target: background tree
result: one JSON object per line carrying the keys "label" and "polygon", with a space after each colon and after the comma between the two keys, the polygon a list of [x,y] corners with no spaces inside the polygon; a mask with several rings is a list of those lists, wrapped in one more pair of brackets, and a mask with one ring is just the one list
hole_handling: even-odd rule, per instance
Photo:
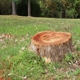
{"label": "background tree", "polygon": [[17,14],[16,11],[16,5],[15,0],[12,0],[12,15],[16,15]]}
{"label": "background tree", "polygon": [[65,8],[65,17],[69,18],[73,18],[77,17],[77,12],[76,12],[74,4],[75,4],[75,0],[64,0],[66,1]]}
{"label": "background tree", "polygon": [[31,0],[28,0],[28,16],[31,16]]}
{"label": "background tree", "polygon": [[74,7],[75,5],[75,9],[78,15],[77,17],[80,18],[80,0],[75,0]]}
{"label": "background tree", "polygon": [[64,18],[80,18],[80,0],[8,0],[8,2],[5,0],[0,0],[0,14],[12,14],[16,15],[17,14],[23,16],[36,16],[39,17],[37,16],[49,17]]}
{"label": "background tree", "polygon": [[0,0],[0,14],[3,15],[7,14],[11,14],[11,0],[8,0],[8,2],[5,0]]}
{"label": "background tree", "polygon": [[42,13],[41,15],[47,17],[45,16],[50,17],[61,17],[60,12],[62,8],[61,7],[61,0],[39,0],[39,2]]}
{"label": "background tree", "polygon": [[[24,16],[28,16],[28,0],[21,0],[21,2],[18,2],[17,7],[17,14],[20,15]],[[31,0],[30,4],[31,6],[31,13],[30,11],[31,16],[37,16],[37,17],[41,16],[41,11],[40,7],[38,3],[38,0]]]}

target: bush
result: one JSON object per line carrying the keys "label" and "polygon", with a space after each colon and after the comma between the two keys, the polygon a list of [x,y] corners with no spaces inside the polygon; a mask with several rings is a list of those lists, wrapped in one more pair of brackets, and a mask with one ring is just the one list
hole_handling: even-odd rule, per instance
{"label": "bush", "polygon": [[77,18],[78,15],[75,9],[74,8],[70,8],[72,9],[66,10],[66,17],[69,18]]}

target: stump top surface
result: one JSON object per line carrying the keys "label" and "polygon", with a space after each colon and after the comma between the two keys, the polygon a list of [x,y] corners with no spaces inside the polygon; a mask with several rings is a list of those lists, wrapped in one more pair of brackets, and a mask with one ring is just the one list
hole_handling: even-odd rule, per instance
{"label": "stump top surface", "polygon": [[51,45],[49,44],[53,45],[56,45],[67,42],[71,37],[71,34],[67,32],[60,32],[46,31],[42,31],[44,32],[40,32],[36,34],[32,37],[32,42],[33,44],[38,46],[41,45]]}

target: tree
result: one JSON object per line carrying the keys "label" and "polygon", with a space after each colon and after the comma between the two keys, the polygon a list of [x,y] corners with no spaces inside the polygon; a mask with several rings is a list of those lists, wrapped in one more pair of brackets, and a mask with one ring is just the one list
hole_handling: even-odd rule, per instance
{"label": "tree", "polygon": [[41,15],[45,17],[47,16],[48,17],[58,17],[57,14],[57,6],[58,8],[57,3],[59,0],[39,0],[39,2],[42,13]]}
{"label": "tree", "polygon": [[0,14],[3,15],[7,14],[11,14],[11,0],[8,0],[8,2],[5,0],[0,0]]}
{"label": "tree", "polygon": [[28,16],[31,16],[31,8],[30,1],[32,0],[28,0]]}
{"label": "tree", "polygon": [[80,18],[80,0],[76,0],[74,5],[75,7],[75,9],[78,15],[77,17]]}
{"label": "tree", "polygon": [[[40,7],[42,12],[42,16],[45,16],[45,17],[62,17],[62,18],[76,18],[78,13],[78,17],[80,12],[79,12],[80,10],[79,10],[79,6],[80,4],[79,4],[80,2],[79,2],[80,0],[39,0]],[[74,5],[76,5],[76,10]],[[76,4],[77,4],[77,5]]]}
{"label": "tree", "polygon": [[12,0],[12,15],[16,15],[17,14],[16,11],[16,4],[14,0]]}

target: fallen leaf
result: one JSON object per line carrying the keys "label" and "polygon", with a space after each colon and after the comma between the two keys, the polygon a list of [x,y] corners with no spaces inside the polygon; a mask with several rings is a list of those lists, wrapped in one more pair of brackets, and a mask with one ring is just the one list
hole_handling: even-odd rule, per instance
{"label": "fallen leaf", "polygon": [[43,58],[45,62],[46,63],[51,63],[51,59],[50,58],[45,57]]}

